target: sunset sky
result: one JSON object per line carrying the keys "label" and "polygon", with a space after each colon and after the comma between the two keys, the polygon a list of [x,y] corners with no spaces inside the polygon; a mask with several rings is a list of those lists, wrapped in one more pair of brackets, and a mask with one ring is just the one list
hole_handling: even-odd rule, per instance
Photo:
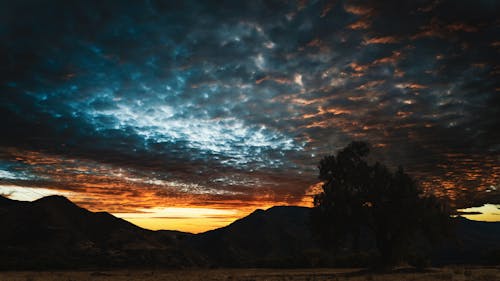
{"label": "sunset sky", "polygon": [[60,194],[93,211],[107,211],[150,229],[173,229],[198,232],[226,225],[258,208],[267,208],[276,205],[311,205],[312,195],[319,190],[316,166],[322,157],[337,151],[353,140],[364,140],[372,145],[371,160],[381,161],[392,167],[403,165],[427,191],[448,198],[455,208],[482,207],[484,220],[500,221],[500,1],[319,1],[117,1],[2,1],[0,5],[0,193],[17,200],[32,200],[50,194]]}

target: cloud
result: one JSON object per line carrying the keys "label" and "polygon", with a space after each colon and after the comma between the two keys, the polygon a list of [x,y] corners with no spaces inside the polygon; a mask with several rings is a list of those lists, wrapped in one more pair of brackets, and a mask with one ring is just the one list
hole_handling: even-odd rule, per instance
{"label": "cloud", "polygon": [[[497,4],[490,1],[467,2],[441,1],[402,2],[398,1],[279,2],[255,1],[215,4],[209,1],[184,1],[180,3],[147,2],[132,6],[124,3],[78,2],[70,5],[63,1],[42,5],[34,1],[23,1],[2,8],[1,50],[2,56],[0,110],[2,136],[0,161],[1,181],[16,185],[78,192],[80,202],[96,209],[112,208],[132,210],[168,204],[248,206],[301,203],[308,187],[316,181],[316,165],[321,156],[334,152],[353,140],[363,139],[373,143],[375,158],[395,166],[402,164],[430,191],[451,197],[461,207],[497,199],[485,187],[498,185],[499,101],[497,28],[495,10]],[[133,202],[140,197],[145,203]]]}

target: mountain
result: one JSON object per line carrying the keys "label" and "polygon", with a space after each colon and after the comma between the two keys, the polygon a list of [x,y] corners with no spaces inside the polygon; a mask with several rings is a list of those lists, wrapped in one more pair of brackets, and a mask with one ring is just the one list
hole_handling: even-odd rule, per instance
{"label": "mountain", "polygon": [[435,260],[440,264],[500,264],[500,222],[491,222],[473,221],[462,217],[457,217],[455,225],[456,241],[444,243],[440,252],[436,255]]}
{"label": "mountain", "polygon": [[[248,216],[238,220],[228,226],[189,237],[190,245],[198,250],[208,261],[217,266],[234,267],[296,267],[339,266],[343,267],[356,266],[364,266],[370,263],[370,254],[375,251],[374,244],[369,238],[367,233],[362,233],[361,244],[362,254],[342,254],[335,256],[328,250],[315,243],[309,225],[309,221],[311,209],[304,207],[284,206],[282,207],[273,207],[267,210],[257,210]],[[437,246],[432,259],[434,264],[438,265],[453,264],[500,264],[500,223],[472,221],[462,217],[454,218],[455,236]]]}
{"label": "mountain", "polygon": [[260,209],[255,211],[247,217],[240,219],[225,227],[203,233],[189,238],[193,247],[200,251],[212,264],[233,267],[257,267],[261,266],[272,267],[301,267],[314,265],[310,257],[319,253],[324,254],[321,250],[313,241],[309,226],[309,218],[310,208],[287,206],[273,207],[265,211]]}
{"label": "mountain", "polygon": [[[104,212],[91,212],[78,206],[62,196],[50,196],[31,202],[11,200],[0,196],[0,269],[29,269],[127,267],[287,267],[342,266],[363,265],[363,255],[333,256],[331,252],[315,243],[309,227],[310,208],[289,206],[273,207],[267,210],[257,210],[248,216],[238,220],[228,226],[196,235],[175,231],[153,231],[144,229]],[[500,223],[475,222],[462,218],[456,218],[457,242],[447,241],[436,253],[434,261],[438,264],[463,263],[498,263],[500,259]]]}
{"label": "mountain", "polygon": [[[357,255],[346,253],[335,256],[331,252],[315,243],[309,225],[309,221],[311,209],[305,207],[284,206],[274,207],[267,210],[257,210],[248,216],[236,221],[228,226],[189,237],[191,245],[204,255],[205,259],[215,265],[229,267],[276,267],[363,266],[369,264],[370,254],[375,251],[373,242],[368,237],[367,233],[362,233],[360,242],[363,253]],[[500,264],[500,223],[472,221],[462,217],[454,218],[455,236],[438,246],[433,256],[433,263],[437,265],[454,264]]]}
{"label": "mountain", "polygon": [[108,213],[102,212],[95,213],[79,207],[64,197],[60,196],[48,196],[32,202],[17,201],[0,197],[0,223],[2,231],[0,231],[0,267],[10,269],[58,267],[59,268],[80,266],[160,266],[188,266],[199,263],[194,254],[190,256],[190,251],[184,251],[181,245],[183,240],[191,234],[177,232],[145,230],[126,221],[115,217]]}

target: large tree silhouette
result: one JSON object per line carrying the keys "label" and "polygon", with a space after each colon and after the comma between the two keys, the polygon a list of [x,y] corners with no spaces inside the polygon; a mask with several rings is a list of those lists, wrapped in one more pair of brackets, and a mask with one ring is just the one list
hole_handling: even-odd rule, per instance
{"label": "large tree silhouette", "polygon": [[424,194],[416,182],[400,167],[393,172],[381,163],[370,164],[365,160],[370,151],[368,144],[364,142],[353,142],[336,154],[324,157],[319,163],[319,177],[324,183],[322,187],[323,191],[315,196],[313,215],[312,219],[314,228],[324,243],[335,246],[334,248],[346,247],[355,252],[359,249],[359,238],[362,229],[368,229],[363,232],[368,234],[375,243],[379,256],[377,266],[387,267],[403,261],[420,260],[430,253],[431,248],[445,235],[449,233],[450,227],[450,218],[449,213],[445,205],[433,196]]}

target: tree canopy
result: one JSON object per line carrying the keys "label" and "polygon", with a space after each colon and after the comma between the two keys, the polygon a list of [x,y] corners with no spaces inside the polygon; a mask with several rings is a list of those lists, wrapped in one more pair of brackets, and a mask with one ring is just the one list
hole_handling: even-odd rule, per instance
{"label": "tree canopy", "polygon": [[359,239],[362,232],[375,242],[379,258],[378,265],[386,267],[403,262],[420,261],[430,253],[432,246],[449,232],[450,226],[450,216],[445,204],[432,195],[425,194],[413,178],[400,167],[394,171],[380,163],[369,164],[366,158],[370,151],[368,143],[363,142],[352,142],[335,155],[325,156],[319,163],[319,179],[323,181],[322,192],[314,197],[313,224],[316,232],[324,243],[331,245],[335,249],[342,247],[355,252],[359,250]]}

